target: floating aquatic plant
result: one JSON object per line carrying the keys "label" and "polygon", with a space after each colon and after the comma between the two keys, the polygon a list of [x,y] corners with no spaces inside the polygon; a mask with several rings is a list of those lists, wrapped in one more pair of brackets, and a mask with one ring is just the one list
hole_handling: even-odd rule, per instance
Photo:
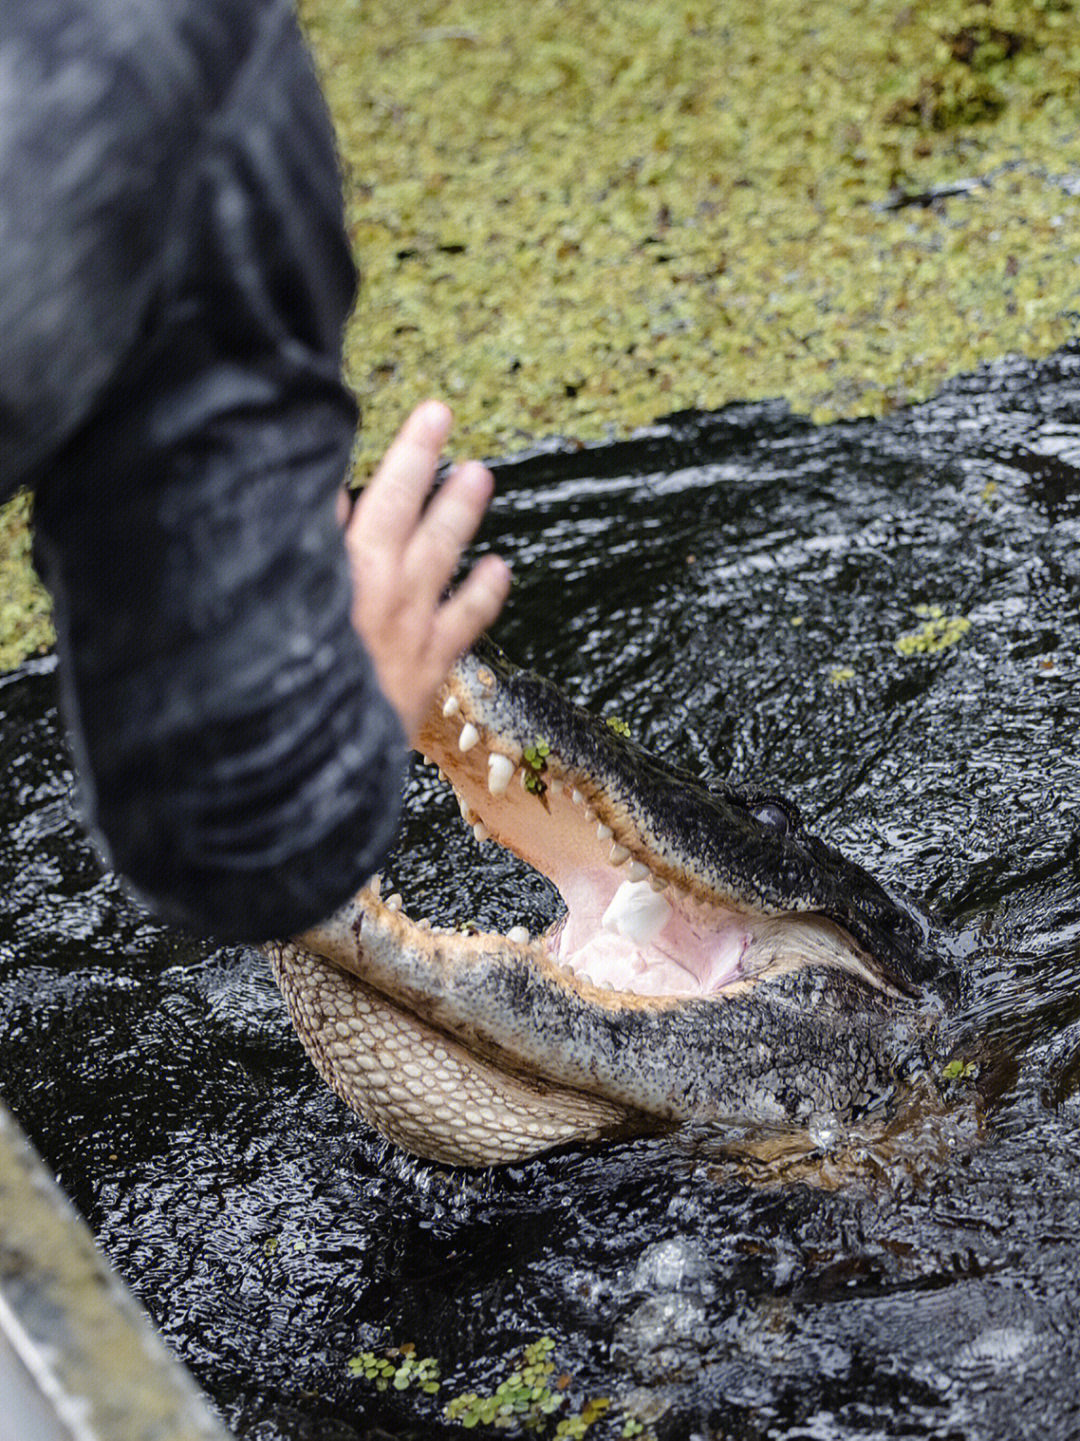
{"label": "floating aquatic plant", "polygon": [[[377,460],[410,406],[432,391],[451,399],[458,419],[454,444],[464,453],[505,454],[548,434],[607,439],[675,410],[778,395],[817,420],[884,412],[932,393],[947,377],[1013,350],[1044,355],[1076,334],[1080,301],[1080,0],[916,0],[843,0],[811,7],[799,0],[731,0],[722,7],[673,6],[662,0],[563,5],[467,0],[403,7],[394,0],[302,0],[299,7],[333,112],[344,167],[350,231],[364,279],[347,342],[347,374],[365,409],[356,455],[361,470]],[[16,560],[0,621],[0,665],[9,665],[51,640],[45,600],[31,582],[24,535],[5,549]]]}
{"label": "floating aquatic plant", "polygon": [[924,619],[925,624],[916,631],[900,636],[894,643],[895,650],[903,656],[937,653],[953,645],[971,629],[971,622],[967,617],[960,615],[948,616],[940,605],[917,605],[914,613]]}
{"label": "floating aquatic plant", "polygon": [[416,1358],[414,1345],[407,1343],[380,1354],[370,1351],[359,1352],[345,1363],[350,1375],[372,1381],[377,1391],[397,1390],[402,1391],[414,1386],[426,1394],[436,1394],[440,1386],[438,1361],[434,1357]]}
{"label": "floating aquatic plant", "polygon": [[523,783],[526,790],[533,794],[542,795],[546,789],[546,784],[542,779],[542,773],[547,767],[547,758],[550,753],[550,745],[544,738],[538,738],[533,744],[525,748],[523,755]]}
{"label": "floating aquatic plant", "polygon": [[1080,3],[1076,0],[922,0],[902,6],[879,0],[808,6],[800,0],[732,0],[720,8],[637,0],[620,7],[458,0],[406,10],[391,1],[302,0],[300,7],[331,101],[346,169],[351,232],[365,277],[349,341],[349,374],[365,406],[364,463],[380,454],[407,407],[432,389],[450,398],[458,417],[457,445],[480,454],[504,454],[549,433],[598,440],[682,408],[779,395],[817,419],[884,412],[933,392],[946,377],[1012,350],[1043,354],[1074,335],[1080,302],[1080,198],[1069,178],[1080,171]]}
{"label": "floating aquatic plant", "polygon": [[[543,1433],[557,1440],[585,1437],[594,1424],[611,1409],[608,1397],[587,1398],[580,1410],[555,1420],[555,1413],[566,1410],[571,1377],[565,1373],[558,1375],[551,1357],[556,1345],[551,1337],[542,1337],[525,1347],[518,1365],[500,1382],[493,1393],[466,1392],[451,1399],[442,1409],[446,1418],[470,1430],[481,1424],[499,1429]],[[378,1392],[415,1388],[431,1396],[438,1392],[441,1385],[439,1365],[435,1357],[417,1358],[414,1344],[407,1343],[383,1352],[361,1351],[345,1363],[349,1375],[371,1382]],[[629,1415],[620,1433],[627,1438],[645,1435],[641,1423]]]}

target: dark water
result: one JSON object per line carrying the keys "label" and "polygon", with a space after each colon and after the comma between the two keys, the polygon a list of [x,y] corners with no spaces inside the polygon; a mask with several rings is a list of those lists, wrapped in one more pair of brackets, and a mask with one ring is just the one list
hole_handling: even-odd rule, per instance
{"label": "dark water", "polygon": [[[488,537],[514,562],[518,583],[496,638],[592,707],[627,719],[637,739],[710,780],[737,779],[789,793],[826,837],[888,881],[920,894],[953,929],[979,941],[967,963],[966,1012],[955,1032],[982,1068],[932,1130],[920,1166],[897,1154],[836,1190],[748,1174],[686,1144],[652,1141],[549,1158],[489,1176],[424,1166],[388,1149],[339,1106],[309,1070],[258,956],[204,947],[136,917],[72,829],[48,662],[0,685],[0,1075],[9,1101],[165,1334],[247,1441],[443,1436],[446,1399],[495,1387],[530,1341],[550,1336],[572,1415],[589,1396],[613,1401],[592,1437],[617,1437],[634,1414],[665,1438],[1062,1438],[1080,1435],[1080,749],[1080,349],[1039,364],[1008,361],[955,384],[931,404],[883,421],[812,429],[777,406],[735,407],[713,418],[680,417],[635,444],[533,457],[504,466]],[[547,885],[474,845],[429,773],[417,771],[399,857],[388,867],[414,914],[536,921],[552,913]],[[346,1373],[347,1357],[404,1342],[442,1365],[440,1395],[387,1391]],[[941,653],[902,657],[893,642],[925,623],[916,606],[970,617],[971,630]]]}

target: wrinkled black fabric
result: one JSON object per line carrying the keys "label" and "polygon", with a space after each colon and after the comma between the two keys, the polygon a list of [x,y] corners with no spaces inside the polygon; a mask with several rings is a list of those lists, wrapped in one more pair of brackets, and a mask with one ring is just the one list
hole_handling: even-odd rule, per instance
{"label": "wrinkled black fabric", "polygon": [[278,0],[4,0],[0,8],[0,487],[34,486],[37,559],[56,602],[65,712],[79,767],[84,810],[114,866],[158,912],[226,938],[258,939],[291,934],[334,910],[381,862],[397,824],[405,738],[349,622],[350,576],[334,509],[355,428],[355,408],[339,377],[341,334],[356,283],[341,220],[339,182],[329,124],[289,3]]}

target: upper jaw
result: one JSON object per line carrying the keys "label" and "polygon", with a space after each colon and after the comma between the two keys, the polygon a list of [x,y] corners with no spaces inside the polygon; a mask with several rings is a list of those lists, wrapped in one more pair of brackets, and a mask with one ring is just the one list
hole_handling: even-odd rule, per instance
{"label": "upper jaw", "polygon": [[[717,994],[733,983],[785,966],[816,962],[841,966],[888,995],[917,993],[924,959],[915,922],[867,874],[804,832],[791,806],[771,800],[764,805],[734,794],[709,792],[689,776],[660,763],[602,721],[571,704],[551,684],[514,666],[485,640],[459,661],[421,731],[419,746],[454,786],[463,815],[480,841],[491,837],[549,876],[569,906],[568,922],[545,937],[548,956],[595,983],[652,994]],[[629,952],[625,965],[645,974],[630,983],[625,967],[607,963],[620,944]],[[631,953],[638,944],[650,953],[647,966]],[[601,934],[602,946],[591,943],[589,933]]]}

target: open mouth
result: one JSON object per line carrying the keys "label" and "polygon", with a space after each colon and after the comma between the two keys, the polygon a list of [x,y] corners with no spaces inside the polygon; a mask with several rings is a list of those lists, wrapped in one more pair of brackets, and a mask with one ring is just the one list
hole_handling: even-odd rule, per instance
{"label": "open mouth", "polygon": [[[808,910],[788,911],[759,897],[722,892],[663,839],[665,817],[648,813],[657,803],[611,773],[610,750],[619,751],[619,736],[563,701],[557,727],[544,727],[543,706],[535,714],[513,704],[492,660],[470,658],[452,674],[440,703],[421,731],[422,752],[454,789],[463,819],[479,844],[491,841],[509,850],[553,882],[565,905],[567,914],[535,938],[523,926],[512,926],[498,938],[594,987],[654,998],[714,997],[783,970],[810,964],[839,966],[886,994],[898,994],[891,980],[847,931],[824,915]],[[786,828],[789,817],[774,801],[745,816],[744,826],[769,833]],[[665,769],[634,747],[628,763],[648,767],[654,787],[665,782]],[[671,830],[689,827],[692,846],[697,817],[675,817]],[[673,786],[666,797],[673,808],[680,804],[680,785]],[[575,731],[565,750],[554,729]],[[381,903],[400,912],[401,896],[393,895]],[[736,831],[731,843],[737,851],[747,839]],[[601,751],[609,763],[595,764]]]}
{"label": "open mouth", "polygon": [[496,842],[548,877],[565,902],[566,914],[537,936],[514,924],[504,932],[448,932],[404,915],[402,898],[373,881],[333,917],[296,940],[265,947],[301,1039],[320,1073],[344,1100],[385,1135],[416,1154],[456,1164],[498,1164],[560,1145],[652,1131],[691,1120],[707,1124],[800,1125],[817,1109],[857,1115],[886,1103],[894,1088],[893,1027],[913,1024],[923,957],[910,918],[868,874],[807,833],[786,801],[713,791],[652,757],[617,730],[572,704],[550,683],[514,667],[487,642],[460,659],[420,733],[419,747],[450,784],[478,843]]}

